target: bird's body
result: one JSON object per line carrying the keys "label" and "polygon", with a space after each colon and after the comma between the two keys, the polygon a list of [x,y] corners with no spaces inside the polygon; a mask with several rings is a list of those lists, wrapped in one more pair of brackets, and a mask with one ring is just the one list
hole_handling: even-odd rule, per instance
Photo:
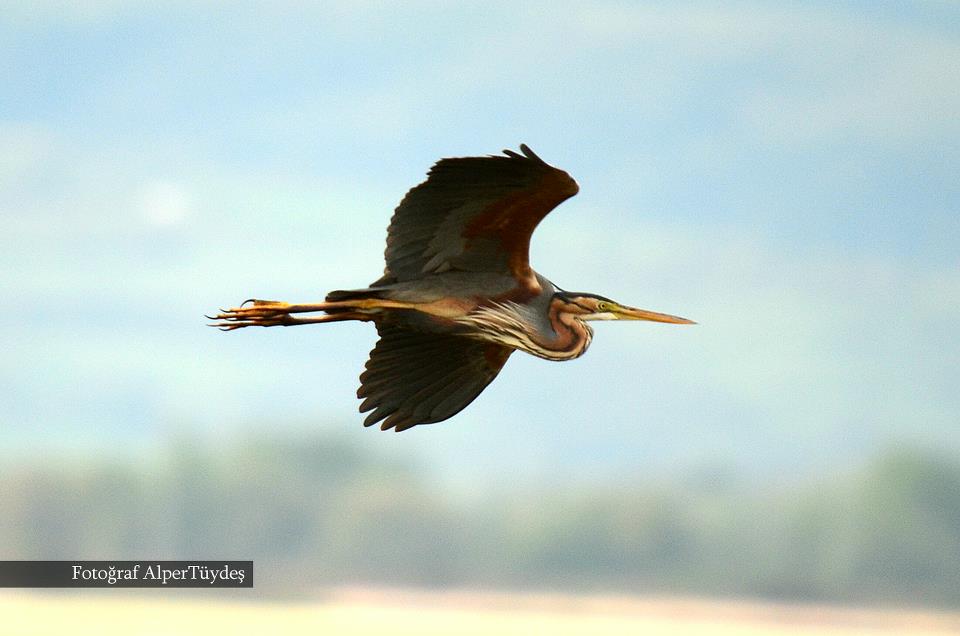
{"label": "bird's body", "polygon": [[[690,324],[687,319],[630,308],[593,294],[565,292],[532,269],[528,262],[529,239],[538,222],[554,207],[579,191],[576,183],[567,173],[548,165],[522,144],[522,154],[504,150],[504,156],[445,159],[435,164],[426,181],[411,190],[397,208],[388,228],[385,274],[367,288],[330,292],[323,303],[295,304],[260,300],[218,313],[216,326],[229,330],[250,326],[285,326],[345,320],[374,321],[381,336],[360,379],[361,411],[371,411],[365,426],[383,420],[382,428],[400,430],[449,418],[467,405],[492,381],[515,349],[549,360],[568,360],[584,354],[594,335],[586,321],[628,319]],[[324,312],[313,318],[295,318],[294,313]]]}
{"label": "bird's body", "polygon": [[[411,310],[373,308],[370,316],[378,316],[381,321],[419,331],[460,336],[497,344],[504,344],[542,358],[553,360],[567,360],[583,355],[592,338],[592,330],[584,321],[563,320],[558,311],[566,304],[562,291],[547,279],[535,273],[540,291],[523,301],[529,295],[517,293],[516,281],[506,276],[445,272],[425,281],[416,281],[373,289],[378,299],[412,304]],[[332,291],[326,298],[327,303],[341,301],[345,298],[369,299],[370,290]]]}

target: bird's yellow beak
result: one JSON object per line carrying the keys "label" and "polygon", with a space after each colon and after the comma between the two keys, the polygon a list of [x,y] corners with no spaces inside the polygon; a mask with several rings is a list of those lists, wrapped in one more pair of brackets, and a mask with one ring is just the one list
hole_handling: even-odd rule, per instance
{"label": "bird's yellow beak", "polygon": [[621,306],[617,306],[612,312],[618,319],[629,320],[641,320],[665,323],[678,324],[697,324],[696,322],[683,318],[671,315],[640,309]]}

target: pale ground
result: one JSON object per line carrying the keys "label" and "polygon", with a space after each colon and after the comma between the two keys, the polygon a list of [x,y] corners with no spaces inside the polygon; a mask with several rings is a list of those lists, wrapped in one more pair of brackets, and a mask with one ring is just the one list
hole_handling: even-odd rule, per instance
{"label": "pale ground", "polygon": [[174,591],[132,590],[115,591],[85,590],[83,594],[0,591],[0,633],[11,636],[128,634],[142,636],[183,634],[282,635],[290,634],[403,636],[516,634],[589,635],[607,634],[756,636],[765,635],[787,636],[812,634],[819,636],[960,634],[960,614],[913,611],[846,609],[832,607],[770,604],[754,602],[591,596],[531,595],[396,590],[340,589],[326,594],[323,601],[281,602],[248,601],[211,595],[210,599],[175,597]]}

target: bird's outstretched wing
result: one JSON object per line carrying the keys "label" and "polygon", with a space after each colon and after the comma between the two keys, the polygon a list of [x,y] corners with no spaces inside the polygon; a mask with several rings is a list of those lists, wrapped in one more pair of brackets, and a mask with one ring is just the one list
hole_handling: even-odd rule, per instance
{"label": "bird's outstretched wing", "polygon": [[360,407],[361,412],[372,411],[363,424],[368,427],[384,419],[381,428],[386,430],[392,427],[399,431],[421,424],[435,423],[453,416],[473,401],[496,376],[505,363],[513,349],[458,336],[423,333],[395,326],[377,323],[380,337],[360,378],[359,398],[365,398]]}
{"label": "bird's outstretched wing", "polygon": [[410,190],[396,209],[388,229],[385,275],[372,286],[418,279],[426,275],[451,271],[490,272],[510,274],[522,285],[537,290],[538,285],[528,262],[530,237],[538,223],[557,205],[578,192],[578,185],[567,173],[547,164],[525,145],[520,145],[521,154],[506,149],[503,156],[495,156],[442,159],[433,166],[426,181]]}

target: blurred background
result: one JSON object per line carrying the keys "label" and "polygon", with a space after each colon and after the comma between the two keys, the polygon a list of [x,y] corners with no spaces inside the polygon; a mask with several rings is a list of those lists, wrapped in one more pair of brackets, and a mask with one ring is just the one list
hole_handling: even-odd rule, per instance
{"label": "blurred background", "polygon": [[[960,287],[960,7],[952,2],[559,3],[183,3],[59,2],[3,3],[0,19],[0,276],[0,559],[255,559],[258,596],[291,599],[336,586],[547,591],[574,594],[668,595],[960,609],[960,341],[956,333]],[[250,297],[308,301],[379,278],[387,222],[396,203],[439,157],[495,154],[523,143],[579,180],[581,192],[550,215],[536,233],[530,261],[564,289],[596,291],[628,304],[693,318],[698,327],[601,323],[588,356],[561,365],[518,354],[474,404],[451,421],[398,434],[362,429],[354,392],[376,332],[364,323],[220,333],[204,326],[203,314]]]}

